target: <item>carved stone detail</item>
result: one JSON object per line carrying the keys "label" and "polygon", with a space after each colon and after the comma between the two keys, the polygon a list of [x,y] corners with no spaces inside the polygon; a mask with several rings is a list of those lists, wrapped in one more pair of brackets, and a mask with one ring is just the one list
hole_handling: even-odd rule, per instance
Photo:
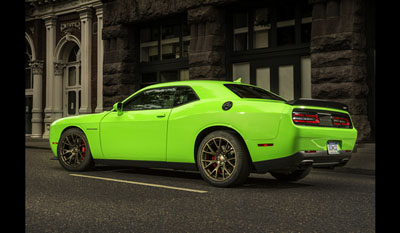
{"label": "carved stone detail", "polygon": [[43,70],[44,62],[39,60],[35,60],[37,61],[33,61],[30,63],[30,67],[31,65],[33,75],[41,75],[43,74]]}

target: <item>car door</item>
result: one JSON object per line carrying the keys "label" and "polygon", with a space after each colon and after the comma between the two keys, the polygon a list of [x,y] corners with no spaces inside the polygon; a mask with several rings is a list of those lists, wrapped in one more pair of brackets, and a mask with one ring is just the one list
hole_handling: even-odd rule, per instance
{"label": "car door", "polygon": [[168,120],[173,104],[176,87],[167,87],[165,88],[156,88],[142,91],[128,100],[123,102],[122,109],[122,114],[118,114],[115,110],[104,117],[100,124],[100,138],[104,159],[132,160],[155,161],[166,161],[166,148],[167,126]]}
{"label": "car door", "polygon": [[194,143],[196,139],[200,124],[201,124],[203,115],[196,108],[196,104],[199,99],[199,97],[191,87],[187,86],[181,86],[176,89],[174,107],[171,112],[168,122],[167,158],[167,162],[171,162],[194,163],[194,158],[193,154],[194,148]]}

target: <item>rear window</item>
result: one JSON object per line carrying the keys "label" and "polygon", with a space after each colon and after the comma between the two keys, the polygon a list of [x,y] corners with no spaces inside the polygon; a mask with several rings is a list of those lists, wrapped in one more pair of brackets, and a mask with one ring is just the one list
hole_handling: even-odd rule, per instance
{"label": "rear window", "polygon": [[224,84],[227,88],[233,92],[241,98],[250,98],[267,99],[285,101],[284,99],[269,92],[263,89],[251,86],[236,84]]}

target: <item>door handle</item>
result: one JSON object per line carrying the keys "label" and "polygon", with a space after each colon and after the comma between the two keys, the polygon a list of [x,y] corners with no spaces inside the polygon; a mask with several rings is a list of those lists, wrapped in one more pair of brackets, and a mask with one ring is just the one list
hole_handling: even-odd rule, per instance
{"label": "door handle", "polygon": [[166,116],[166,114],[165,113],[157,115],[157,118],[162,118]]}

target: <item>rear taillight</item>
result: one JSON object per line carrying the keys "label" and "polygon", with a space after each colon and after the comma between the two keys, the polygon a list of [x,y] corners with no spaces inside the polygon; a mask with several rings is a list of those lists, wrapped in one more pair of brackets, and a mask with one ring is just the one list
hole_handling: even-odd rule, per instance
{"label": "rear taillight", "polygon": [[349,120],[348,118],[340,117],[333,116],[332,119],[333,124],[336,126],[349,126],[350,124]]}
{"label": "rear taillight", "polygon": [[309,112],[293,112],[292,117],[294,123],[300,123],[311,124],[319,124],[320,121],[319,120],[318,114]]}
{"label": "rear taillight", "polygon": [[294,109],[292,113],[292,119],[293,123],[297,125],[314,126],[324,127],[345,128],[353,128],[350,119],[349,115],[343,113],[335,112],[324,110],[314,110],[298,109]]}

